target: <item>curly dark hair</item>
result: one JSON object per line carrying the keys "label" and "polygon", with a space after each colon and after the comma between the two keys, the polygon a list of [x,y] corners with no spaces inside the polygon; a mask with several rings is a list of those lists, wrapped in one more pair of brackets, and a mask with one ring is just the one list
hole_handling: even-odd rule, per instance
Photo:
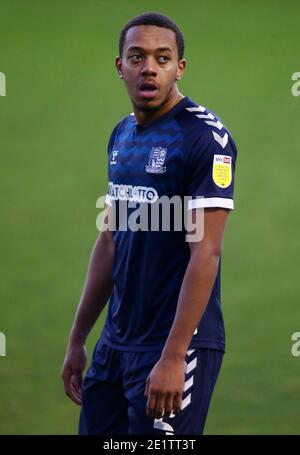
{"label": "curly dark hair", "polygon": [[167,16],[161,14],[157,12],[146,12],[132,18],[126,23],[121,31],[119,41],[119,55],[122,57],[123,50],[127,32],[131,27],[141,25],[152,25],[165,28],[172,30],[175,34],[178,51],[178,57],[180,61],[183,57],[184,53],[184,38],[182,33],[176,23]]}

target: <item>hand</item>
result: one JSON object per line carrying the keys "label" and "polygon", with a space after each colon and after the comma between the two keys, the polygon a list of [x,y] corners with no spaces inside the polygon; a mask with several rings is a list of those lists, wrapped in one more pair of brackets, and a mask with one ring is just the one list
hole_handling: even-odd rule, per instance
{"label": "hand", "polygon": [[146,381],[145,394],[148,398],[146,412],[149,417],[154,418],[169,417],[172,411],[176,415],[181,409],[183,389],[184,389],[184,360],[166,360],[161,358],[155,365],[151,371]]}
{"label": "hand", "polygon": [[86,363],[87,354],[85,345],[81,343],[73,343],[68,346],[64,362],[61,373],[61,376],[64,383],[64,387],[66,395],[73,401],[77,404],[81,406],[82,398],[81,391],[82,377],[83,371],[85,367]]}

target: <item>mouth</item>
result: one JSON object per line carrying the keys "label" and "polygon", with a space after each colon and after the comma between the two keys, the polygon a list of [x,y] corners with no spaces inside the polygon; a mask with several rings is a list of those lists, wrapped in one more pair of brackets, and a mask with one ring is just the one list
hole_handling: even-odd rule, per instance
{"label": "mouth", "polygon": [[154,99],[158,92],[158,88],[156,84],[153,82],[145,82],[141,84],[140,84],[138,88],[139,94],[142,98],[149,99]]}

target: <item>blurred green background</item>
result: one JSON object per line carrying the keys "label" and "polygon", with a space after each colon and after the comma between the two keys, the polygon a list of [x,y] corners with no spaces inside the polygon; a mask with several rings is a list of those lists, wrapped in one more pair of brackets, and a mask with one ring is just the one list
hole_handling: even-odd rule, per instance
{"label": "blurred green background", "polygon": [[[65,397],[60,373],[69,331],[84,283],[90,253],[98,233],[95,222],[97,214],[96,199],[106,191],[106,146],[111,129],[123,116],[132,111],[126,92],[114,69],[119,33],[123,24],[134,15],[150,9],[169,15],[179,23],[185,35],[188,67],[180,86],[181,92],[216,112],[232,132],[239,148],[235,192],[235,211],[231,214],[227,229],[222,266],[222,302],[227,331],[227,350],[207,421],[205,434],[300,434],[300,392],[299,381],[300,359],[291,355],[291,334],[300,330],[299,287],[299,235],[300,99],[291,95],[291,74],[300,70],[299,48],[300,34],[299,25],[300,5],[298,1],[161,1],[147,1],[53,0],[0,0],[0,71],[6,74],[8,96],[0,98],[1,208],[0,332],[6,333],[7,357],[0,357],[0,434],[76,434],[79,408]],[[89,338],[89,356],[103,324],[102,317]]]}

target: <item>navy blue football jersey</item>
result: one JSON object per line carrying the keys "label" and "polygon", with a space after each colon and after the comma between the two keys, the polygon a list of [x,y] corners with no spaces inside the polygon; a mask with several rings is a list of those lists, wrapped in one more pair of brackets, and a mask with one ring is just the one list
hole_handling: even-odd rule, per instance
{"label": "navy blue football jersey", "polygon": [[[219,207],[231,210],[234,208],[233,195],[235,165],[237,153],[236,146],[228,130],[214,113],[185,96],[173,108],[156,120],[148,124],[138,125],[134,113],[127,116],[113,129],[108,148],[108,193],[106,199],[108,205],[135,202],[135,210],[139,204],[148,208],[162,196],[188,198],[187,209]],[[173,323],[182,282],[190,257],[190,252],[185,229],[156,230],[126,229],[118,220],[114,230],[115,252],[113,268],[114,287],[108,306],[108,312],[101,336],[104,342],[114,348],[129,351],[150,351],[162,349]],[[225,351],[225,332],[220,297],[220,260],[218,272],[208,304],[190,343],[190,348],[202,347],[213,348]],[[135,211],[130,207],[125,215],[126,220]]]}

